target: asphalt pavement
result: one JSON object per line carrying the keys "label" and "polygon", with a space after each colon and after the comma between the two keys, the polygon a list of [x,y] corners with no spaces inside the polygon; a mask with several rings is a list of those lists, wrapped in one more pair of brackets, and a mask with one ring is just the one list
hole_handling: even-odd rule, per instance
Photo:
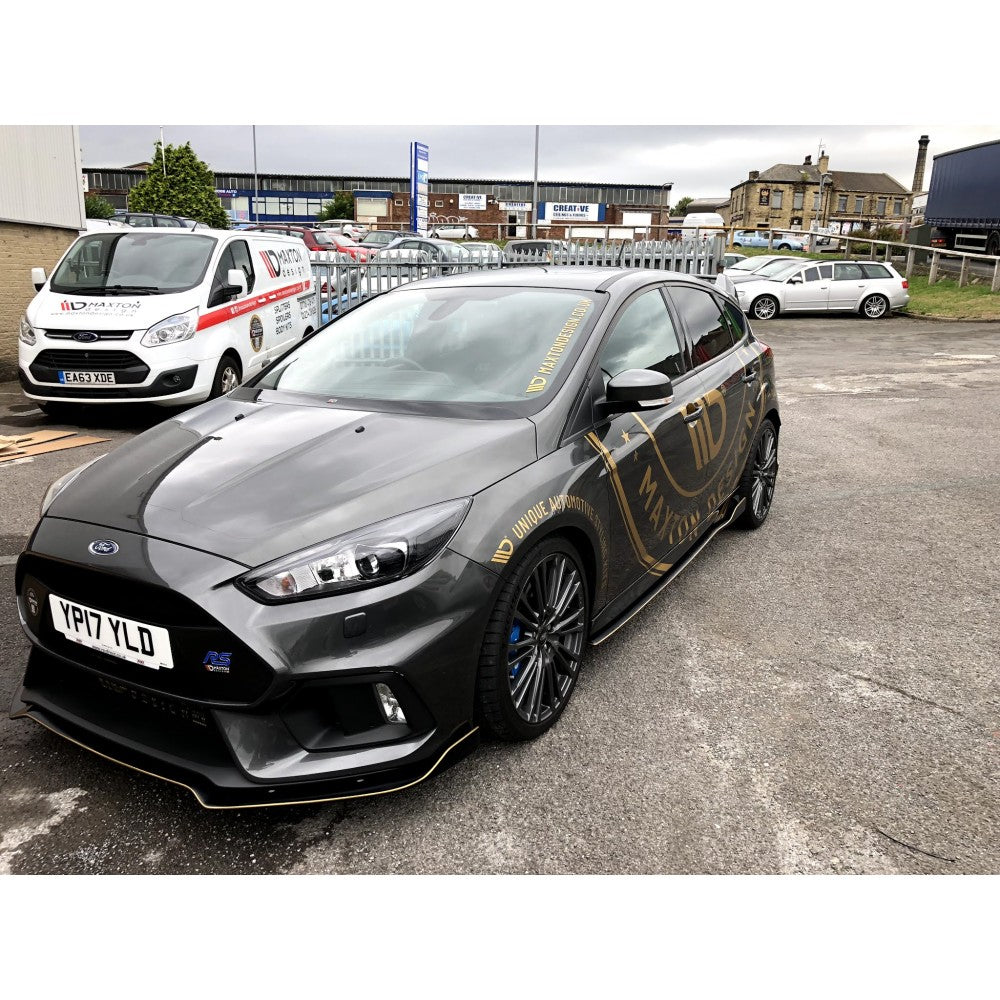
{"label": "asphalt pavement", "polygon": [[[755,327],[775,353],[782,418],[780,469],[773,511],[762,530],[722,532],[679,580],[601,648],[590,650],[573,700],[555,729],[529,745],[486,744],[458,765],[405,792],[336,804],[210,813],[182,789],[118,767],[27,722],[0,718],[0,872],[47,873],[780,873],[994,873],[1000,871],[1000,703],[996,537],[1000,523],[1000,325],[924,321],[897,316],[877,323],[853,318],[778,319]],[[153,408],[90,415],[85,430],[111,442],[0,465],[0,703],[9,704],[27,653],[13,598],[14,559],[34,525],[41,496],[50,480],[169,415]],[[56,427],[8,383],[0,385],[0,435]]]}

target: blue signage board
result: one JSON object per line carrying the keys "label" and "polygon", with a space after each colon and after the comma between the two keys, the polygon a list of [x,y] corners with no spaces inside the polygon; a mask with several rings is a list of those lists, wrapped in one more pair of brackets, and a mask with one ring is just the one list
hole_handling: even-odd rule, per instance
{"label": "blue signage board", "polygon": [[410,146],[410,229],[426,237],[428,231],[429,157],[428,145],[413,141]]}

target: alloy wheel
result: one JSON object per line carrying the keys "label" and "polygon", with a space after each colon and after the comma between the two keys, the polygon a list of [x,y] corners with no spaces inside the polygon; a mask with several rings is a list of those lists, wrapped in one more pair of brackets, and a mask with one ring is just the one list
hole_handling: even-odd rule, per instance
{"label": "alloy wheel", "polygon": [[221,386],[222,394],[226,394],[238,387],[240,383],[239,376],[236,370],[231,366],[227,366],[222,373],[221,382]]}
{"label": "alloy wheel", "polygon": [[754,515],[759,521],[766,516],[773,498],[777,471],[777,440],[773,429],[769,423],[765,422],[755,453],[751,483],[750,500]]}
{"label": "alloy wheel", "polygon": [[577,566],[562,553],[553,553],[542,560],[526,578],[516,599],[508,639],[507,665],[509,688],[514,708],[522,719],[530,724],[543,723],[561,710],[571,690],[578,670],[583,648],[585,603],[584,584]]}
{"label": "alloy wheel", "polygon": [[865,301],[864,306],[865,315],[869,318],[875,319],[880,318],[885,314],[887,306],[886,300],[883,296],[877,295],[871,297]]}

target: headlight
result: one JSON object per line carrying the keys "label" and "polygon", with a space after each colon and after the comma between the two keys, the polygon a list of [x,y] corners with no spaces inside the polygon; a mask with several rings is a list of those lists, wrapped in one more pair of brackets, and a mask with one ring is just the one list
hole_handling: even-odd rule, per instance
{"label": "headlight", "polygon": [[185,341],[193,337],[197,329],[198,317],[198,308],[196,307],[184,313],[171,316],[149,328],[141,339],[141,345],[148,347],[152,347]]}
{"label": "headlight", "polygon": [[461,525],[471,505],[471,499],[466,498],[439,504],[392,518],[338,537],[257,568],[239,579],[238,584],[255,599],[267,603],[321,596],[379,585],[409,575],[427,564],[438,555]]}
{"label": "headlight", "polygon": [[105,456],[102,455],[70,471],[52,482],[45,494],[41,504],[40,517],[44,515],[56,497],[84,470]]}
{"label": "headlight", "polygon": [[25,314],[20,318],[19,333],[19,340],[29,346],[34,346],[36,343],[36,338],[34,330],[28,322]]}

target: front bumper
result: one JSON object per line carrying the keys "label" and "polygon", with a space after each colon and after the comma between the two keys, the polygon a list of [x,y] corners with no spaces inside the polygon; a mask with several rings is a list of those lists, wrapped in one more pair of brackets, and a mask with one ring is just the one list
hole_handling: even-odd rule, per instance
{"label": "front bumper", "polygon": [[[224,808],[297,803],[381,794],[410,786],[464,756],[477,744],[477,728],[472,720],[476,660],[497,577],[488,570],[448,550],[413,577],[366,591],[278,606],[260,606],[231,583],[246,567],[206,553],[120,530],[113,533],[120,547],[111,573],[105,557],[89,556],[86,545],[109,530],[49,517],[42,520],[16,571],[20,618],[33,645],[24,677],[11,709],[12,718],[28,718],[110,760],[188,788],[206,808]],[[170,632],[174,669],[153,670],[73,643],[54,628],[47,596],[51,593],[112,614],[165,628]],[[374,684],[388,684],[405,712],[406,724],[388,723],[378,707]],[[225,650],[225,660],[207,654]],[[224,661],[227,670],[209,669]]]}

